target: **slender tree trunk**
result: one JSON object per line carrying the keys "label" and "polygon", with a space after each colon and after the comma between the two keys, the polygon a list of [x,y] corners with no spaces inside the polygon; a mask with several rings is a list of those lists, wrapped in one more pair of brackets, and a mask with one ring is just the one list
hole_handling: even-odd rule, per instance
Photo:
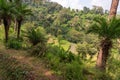
{"label": "slender tree trunk", "polygon": [[119,2],[119,0],[112,0],[112,2],[109,15],[109,19],[113,18],[111,17],[116,17],[117,10]]}
{"label": "slender tree trunk", "polygon": [[5,42],[9,41],[8,40],[8,37],[9,33],[8,35],[9,32],[10,20],[5,18],[3,20],[5,32]]}
{"label": "slender tree trunk", "polygon": [[106,67],[106,63],[109,55],[109,50],[110,50],[112,46],[112,42],[110,40],[104,39],[106,40],[101,41],[101,46],[100,50],[98,54],[96,65],[96,67],[100,70],[105,71]]}
{"label": "slender tree trunk", "polygon": [[19,40],[20,36],[20,32],[22,21],[20,20],[21,21],[17,21],[18,26],[16,27],[18,28],[17,31],[18,29],[17,33],[17,37]]}

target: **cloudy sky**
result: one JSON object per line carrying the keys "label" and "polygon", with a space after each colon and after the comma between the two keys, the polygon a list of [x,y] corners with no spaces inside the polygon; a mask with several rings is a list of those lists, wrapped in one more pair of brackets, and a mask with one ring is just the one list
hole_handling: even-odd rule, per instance
{"label": "cloudy sky", "polygon": [[[85,6],[90,7],[88,8],[92,8],[92,5],[102,6],[103,8],[109,10],[111,5],[112,0],[52,0],[50,1],[57,2],[63,6],[66,7],[70,7],[74,9],[81,9]],[[118,10],[120,11],[120,4]]]}

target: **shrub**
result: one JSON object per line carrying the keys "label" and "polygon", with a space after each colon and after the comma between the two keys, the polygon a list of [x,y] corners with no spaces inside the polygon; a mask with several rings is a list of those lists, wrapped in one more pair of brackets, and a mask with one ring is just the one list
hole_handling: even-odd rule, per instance
{"label": "shrub", "polygon": [[47,58],[46,60],[48,64],[48,68],[49,67],[54,70],[58,72],[63,75],[63,80],[86,80],[85,76],[86,74],[84,72],[83,65],[82,61],[81,61],[79,56],[75,55],[74,54],[70,52],[66,52],[63,48],[56,46],[49,46],[49,49],[47,51],[46,58]]}
{"label": "shrub", "polygon": [[33,27],[31,28],[29,28],[28,31],[24,32],[26,33],[25,37],[26,36],[30,42],[30,44],[31,42],[33,46],[32,46],[30,51],[31,53],[31,55],[38,56],[40,56],[38,57],[44,56],[47,48],[46,44],[47,42],[47,38],[45,37],[45,33],[46,34],[44,29],[40,27],[37,28]]}
{"label": "shrub", "polygon": [[56,71],[62,71],[60,70],[64,68],[62,68],[66,63],[70,63],[75,60],[75,55],[71,53],[67,52],[62,48],[57,46],[49,46],[48,50],[46,52],[48,53],[45,55],[48,66],[52,69]]}
{"label": "shrub", "polygon": [[78,53],[82,59],[87,59],[87,55],[91,56],[90,57],[91,60],[93,56],[97,53],[97,49],[93,47],[95,46],[92,44],[86,43],[88,42],[84,42],[82,44],[78,44],[77,47],[77,49]]}
{"label": "shrub", "polygon": [[35,56],[42,57],[45,55],[47,48],[45,43],[38,43],[38,44],[32,47],[31,51],[31,55]]}
{"label": "shrub", "polygon": [[50,53],[49,53],[45,56],[47,57],[48,65],[46,66],[48,66],[52,69],[56,71],[57,71],[61,68],[59,67],[63,65],[60,65],[60,58]]}
{"label": "shrub", "polygon": [[49,48],[47,52],[50,54],[54,54],[52,55],[56,56],[60,58],[60,62],[64,62],[67,63],[71,62],[75,59],[75,55],[70,52],[66,52],[62,47],[54,46],[49,46]]}
{"label": "shrub", "polygon": [[[96,70],[94,80],[114,80],[112,78],[108,73],[99,71],[100,70]],[[116,80],[116,79],[115,78],[115,80]]]}
{"label": "shrub", "polygon": [[28,31],[24,32],[27,34],[25,36],[29,39],[30,43],[32,43],[33,46],[39,43],[45,43],[46,42],[45,33],[44,29],[43,28],[39,28],[38,26],[38,28],[32,27],[33,28],[29,28]]}
{"label": "shrub", "polygon": [[83,64],[80,64],[76,61],[74,61],[71,63],[66,64],[64,72],[64,76],[65,80],[86,80],[86,79],[83,73]]}
{"label": "shrub", "polygon": [[22,48],[22,40],[19,40],[13,37],[12,37],[7,41],[9,42],[5,43],[7,48],[20,49]]}

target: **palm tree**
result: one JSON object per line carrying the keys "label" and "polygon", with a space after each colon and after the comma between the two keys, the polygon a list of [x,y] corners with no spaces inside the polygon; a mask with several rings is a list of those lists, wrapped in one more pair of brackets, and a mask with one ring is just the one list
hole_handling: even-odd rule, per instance
{"label": "palm tree", "polygon": [[0,0],[0,17],[3,21],[4,26],[5,30],[5,39],[7,43],[8,38],[8,34],[11,21],[13,14],[14,7],[12,3],[7,2],[7,0]]}
{"label": "palm tree", "polygon": [[105,70],[106,66],[106,64],[109,54],[109,52],[112,46],[112,39],[120,38],[120,19],[116,19],[114,18],[109,21],[106,20],[108,19],[102,18],[96,18],[93,20],[97,23],[92,24],[88,31],[88,33],[93,33],[99,35],[100,39],[101,39],[99,52],[98,55],[97,60],[96,67],[101,70]]}
{"label": "palm tree", "polygon": [[27,15],[31,15],[31,10],[27,8],[27,5],[23,4],[21,3],[23,2],[19,2],[18,6],[16,6],[16,16],[15,14],[16,18],[16,22],[17,26],[16,25],[17,31],[17,38],[21,37],[20,36],[20,33],[21,25],[23,21]]}
{"label": "palm tree", "polygon": [[110,8],[109,18],[115,17],[116,15],[119,2],[119,0],[112,0],[111,9]]}

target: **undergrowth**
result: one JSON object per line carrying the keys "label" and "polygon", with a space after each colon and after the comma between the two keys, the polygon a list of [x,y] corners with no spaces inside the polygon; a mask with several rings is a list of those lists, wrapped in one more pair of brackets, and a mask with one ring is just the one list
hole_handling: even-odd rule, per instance
{"label": "undergrowth", "polygon": [[30,68],[26,67],[27,65],[19,63],[16,59],[9,56],[10,55],[0,54],[0,69],[1,71],[2,69],[1,74],[3,78],[2,80],[33,80],[34,76],[30,74],[33,74],[30,72]]}

